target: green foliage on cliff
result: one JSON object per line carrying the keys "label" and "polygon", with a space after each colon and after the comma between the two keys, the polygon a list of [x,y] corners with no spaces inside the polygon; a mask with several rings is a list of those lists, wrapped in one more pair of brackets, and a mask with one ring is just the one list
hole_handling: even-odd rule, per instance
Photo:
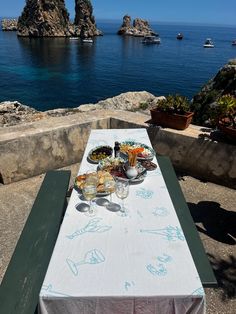
{"label": "green foliage on cliff", "polygon": [[236,97],[236,59],[230,60],[228,64],[223,67],[216,75],[216,76],[205,85],[203,87],[199,93],[193,97],[193,102],[192,100],[191,108],[195,113],[193,121],[196,124],[200,125],[204,125],[210,120],[211,112],[211,105],[216,102],[222,96],[228,94]]}

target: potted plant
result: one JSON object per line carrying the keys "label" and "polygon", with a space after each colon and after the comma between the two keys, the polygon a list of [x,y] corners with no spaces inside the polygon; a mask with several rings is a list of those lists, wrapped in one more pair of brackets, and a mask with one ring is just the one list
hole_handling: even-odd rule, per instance
{"label": "potted plant", "polygon": [[179,95],[168,95],[165,99],[159,100],[155,105],[155,106],[150,109],[152,123],[159,125],[163,127],[167,127],[180,130],[183,130],[187,128],[191,122],[194,113],[190,111],[190,104],[187,98],[183,96]]}
{"label": "potted plant", "polygon": [[210,117],[213,126],[217,126],[221,131],[231,138],[232,138],[236,139],[236,99],[234,96],[226,94],[226,95],[221,96],[211,107]]}

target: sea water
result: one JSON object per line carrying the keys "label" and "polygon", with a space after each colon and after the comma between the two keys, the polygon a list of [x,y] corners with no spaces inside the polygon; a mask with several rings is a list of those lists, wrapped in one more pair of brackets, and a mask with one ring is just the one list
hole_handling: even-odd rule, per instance
{"label": "sea water", "polygon": [[[236,46],[231,45],[232,40],[236,38],[236,27],[208,26],[152,23],[152,27],[161,37],[161,45],[143,45],[139,37],[118,36],[116,33],[121,23],[116,21],[103,22],[98,20],[97,26],[104,32],[104,37],[96,37],[93,44],[83,43],[79,40],[72,40],[68,38],[41,38],[36,39],[18,38],[15,32],[0,32],[0,101],[15,100],[39,110],[45,110],[66,107],[76,107],[82,104],[91,103],[129,91],[148,91],[158,96],[176,93],[184,95],[191,99],[209,79],[213,77],[223,65],[227,63],[229,59],[236,58]],[[215,48],[211,49],[203,48],[204,40],[209,37],[215,42]],[[182,32],[184,36],[184,40],[176,40],[176,34]]]}

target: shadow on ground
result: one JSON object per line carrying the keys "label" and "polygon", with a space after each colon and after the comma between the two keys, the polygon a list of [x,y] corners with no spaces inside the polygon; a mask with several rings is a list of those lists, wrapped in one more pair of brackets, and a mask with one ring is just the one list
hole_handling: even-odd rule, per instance
{"label": "shadow on ground", "polygon": [[189,208],[193,219],[195,223],[201,223],[203,227],[197,226],[198,231],[203,233],[217,241],[230,245],[236,245],[236,212],[228,211],[221,207],[219,203],[210,201],[200,201],[198,204],[188,203]]}
{"label": "shadow on ground", "polygon": [[[229,245],[236,245],[236,212],[229,211],[221,207],[219,203],[210,201],[200,201],[198,204],[188,203],[189,208],[194,222],[202,225],[196,225],[198,231],[219,242]],[[213,254],[208,253],[208,256],[213,269],[220,288],[221,288],[223,292],[222,297],[223,300],[235,298],[236,296],[236,257],[232,255],[228,255],[228,258],[223,259],[223,258],[214,256]]]}
{"label": "shadow on ground", "polygon": [[224,259],[218,258],[210,254],[208,254],[209,259],[214,271],[217,280],[220,288],[222,288],[223,292],[222,299],[224,300],[228,298],[231,299],[236,297],[236,259],[233,255],[229,255],[228,259]]}

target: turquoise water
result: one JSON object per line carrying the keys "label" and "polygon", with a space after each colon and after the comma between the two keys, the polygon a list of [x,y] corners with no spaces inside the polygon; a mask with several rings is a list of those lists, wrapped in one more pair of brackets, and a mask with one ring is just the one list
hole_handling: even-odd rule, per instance
{"label": "turquoise water", "polygon": [[[236,38],[236,27],[152,24],[153,28],[159,33],[162,41],[160,45],[143,45],[140,38],[124,37],[117,36],[116,32],[120,25],[119,22],[97,23],[99,28],[104,31],[104,36],[96,38],[93,45],[80,43],[80,40],[72,40],[64,38],[39,39],[17,38],[16,34],[11,32],[0,32],[0,101],[9,100],[17,100],[36,109],[45,110],[61,107],[75,107],[85,103],[94,103],[100,100],[117,95],[123,92],[145,90],[157,95],[166,95],[170,93],[180,93],[191,99],[194,94],[198,92],[202,85],[215,75],[219,69],[230,59],[236,58],[236,46],[231,46],[231,41]],[[211,37],[215,44],[215,49],[203,49],[203,43],[207,37]],[[185,35],[182,41],[176,40],[176,36],[179,31]]]}

